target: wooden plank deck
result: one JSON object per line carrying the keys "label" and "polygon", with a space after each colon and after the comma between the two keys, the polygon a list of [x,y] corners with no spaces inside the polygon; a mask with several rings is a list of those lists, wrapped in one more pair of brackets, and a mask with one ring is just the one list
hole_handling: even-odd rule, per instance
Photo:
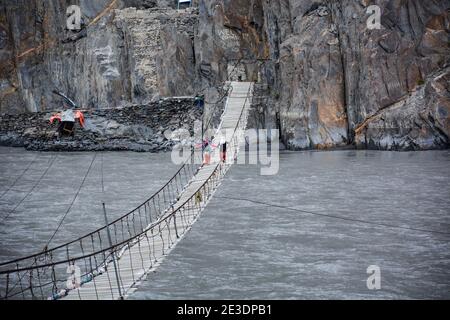
{"label": "wooden plank deck", "polygon": [[[145,278],[147,274],[156,270],[163,260],[189,230],[207,204],[210,198],[202,200],[199,204],[200,209],[198,213],[192,208],[185,205],[183,213],[184,224],[177,224],[177,229],[172,218],[160,223],[156,231],[149,231],[138,242],[124,250],[121,256],[116,261],[119,276],[118,280],[112,261],[108,264],[107,271],[95,277],[89,282],[84,284],[78,289],[69,291],[68,295],[61,299],[68,300],[105,300],[120,299],[119,282],[121,295],[125,298],[134,292]],[[252,83],[240,82],[232,82],[233,89],[228,97],[219,130],[224,129],[235,129],[242,113],[245,117],[251,102],[251,91]],[[173,210],[180,208],[191,198],[213,173],[217,164],[213,162],[209,165],[203,165],[180,194],[177,201],[173,206]],[[211,160],[219,159],[219,151],[217,147],[212,153]],[[228,143],[233,137],[227,137]],[[230,164],[225,167],[229,169]],[[233,149],[228,151],[233,153]],[[171,210],[166,215],[170,215]]]}

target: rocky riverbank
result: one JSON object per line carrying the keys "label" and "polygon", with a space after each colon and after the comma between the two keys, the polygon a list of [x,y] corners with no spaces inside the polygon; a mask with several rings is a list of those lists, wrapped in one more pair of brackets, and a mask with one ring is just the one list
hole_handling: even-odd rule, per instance
{"label": "rocky riverbank", "polygon": [[0,114],[0,145],[5,146],[24,147],[28,150],[51,151],[117,151],[158,152],[171,150],[175,143],[167,133],[180,129],[186,129],[193,135],[194,122],[201,119],[202,113],[200,109],[195,107],[193,99],[168,99],[144,105],[137,105],[120,108],[89,110],[84,113],[86,121],[84,129],[77,123],[74,137],[66,137],[58,138],[56,134],[57,124],[50,124],[49,119],[53,112],[45,112],[14,114]]}

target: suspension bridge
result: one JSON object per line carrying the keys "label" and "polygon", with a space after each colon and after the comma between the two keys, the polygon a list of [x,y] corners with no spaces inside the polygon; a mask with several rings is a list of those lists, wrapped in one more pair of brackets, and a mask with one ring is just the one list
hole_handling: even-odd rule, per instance
{"label": "suspension bridge", "polygon": [[[121,217],[90,233],[69,242],[33,255],[0,264],[0,299],[104,300],[125,299],[135,291],[148,274],[155,271],[164,259],[186,234],[199,217],[221,183],[225,175],[237,157],[240,145],[244,140],[244,134],[253,93],[253,82],[231,82],[220,124],[217,129],[217,133],[226,131],[225,139],[227,143],[226,156],[227,161],[220,161],[219,151],[216,147],[211,153],[211,163],[204,163],[202,153],[192,150],[177,172],[161,189],[139,206]],[[213,144],[219,144],[217,134]]]}

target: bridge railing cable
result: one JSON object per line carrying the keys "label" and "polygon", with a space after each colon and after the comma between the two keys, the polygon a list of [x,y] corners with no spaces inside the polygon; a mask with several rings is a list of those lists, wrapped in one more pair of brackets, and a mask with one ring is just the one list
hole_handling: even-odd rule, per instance
{"label": "bridge railing cable", "polygon": [[[107,227],[109,227],[112,235],[112,243],[119,244],[141,233],[149,225],[156,222],[167,213],[171,206],[176,200],[179,194],[183,190],[199,168],[201,163],[201,153],[192,151],[191,155],[170,180],[152,196],[136,208],[125,215],[98,229],[74,240],[36,254],[6,262],[0,264],[0,272],[13,269],[18,270],[29,269],[34,270],[38,270],[43,274],[30,274],[26,276],[20,272],[16,273],[16,277],[10,274],[8,283],[13,286],[8,289],[17,289],[16,285],[23,284],[24,279],[22,277],[28,278],[39,277],[48,274],[62,272],[67,274],[65,270],[58,270],[55,262],[60,261],[67,261],[79,256],[90,256],[90,260],[86,267],[92,264],[93,268],[98,268],[108,257],[105,253],[104,249],[108,249],[110,246],[108,239]],[[40,268],[47,265],[52,265],[54,270],[47,270],[46,267]],[[0,291],[3,280],[1,278],[0,283]],[[100,252],[101,256],[93,253]]]}
{"label": "bridge railing cable", "polygon": [[[136,225],[138,215],[142,220],[146,219],[150,222],[154,222],[164,214],[170,206],[177,198],[178,194],[184,189],[199,168],[202,162],[202,154],[193,149],[185,161],[168,182],[143,203],[126,214],[110,222],[108,226],[120,230],[125,230],[123,234],[119,232],[118,241],[121,234],[124,239],[126,235],[131,236],[139,231],[139,225]],[[58,257],[60,251],[66,252],[68,247],[70,252],[76,253],[81,251],[80,242],[85,241],[95,234],[97,238],[104,240],[106,236],[107,225],[102,227],[83,236],[74,240],[29,256],[5,262],[0,262],[0,270],[11,265],[30,266],[34,263],[35,257],[39,260],[44,260],[49,257]],[[222,103],[219,100],[216,104]],[[124,226],[129,227],[129,231]],[[227,93],[231,92],[228,88]],[[207,125],[209,128],[210,121]],[[106,243],[106,241],[101,242]]]}
{"label": "bridge railing cable", "polygon": [[[210,175],[194,194],[176,209],[172,207],[178,199],[181,189],[185,187],[199,168],[193,161],[196,153],[192,153],[189,158],[167,184],[140,206],[124,216],[108,224],[113,245],[108,242],[106,226],[68,243],[38,254],[6,263],[0,264],[0,299],[60,299],[74,290],[73,294],[77,294],[80,299],[98,299],[106,295],[112,299],[120,299],[119,292],[126,295],[129,288],[124,286],[123,276],[120,272],[121,265],[125,264],[124,268],[131,268],[132,283],[138,283],[145,275],[141,271],[151,269],[177,242],[190,228],[202,211],[219,185],[230,164],[219,161]],[[248,109],[248,98],[252,86],[250,86],[244,105],[230,141],[230,148],[227,148],[227,158],[234,159],[238,151],[240,142],[246,125]],[[92,286],[94,295],[82,296],[82,290],[75,290],[86,285]],[[119,281],[112,279],[109,271],[113,266],[113,258],[117,265]],[[107,281],[99,281],[99,276],[106,273]],[[125,287],[118,288],[118,283]]]}

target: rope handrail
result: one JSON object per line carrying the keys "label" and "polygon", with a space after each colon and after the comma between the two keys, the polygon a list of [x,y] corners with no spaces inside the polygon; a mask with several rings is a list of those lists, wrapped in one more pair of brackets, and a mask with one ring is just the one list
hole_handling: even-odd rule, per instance
{"label": "rope handrail", "polygon": [[[65,281],[57,278],[55,269],[58,267],[58,275],[65,274],[64,270],[61,269],[57,266],[70,265],[74,265],[80,261],[85,264],[85,272],[83,274],[84,284],[93,280],[94,286],[98,275],[100,275],[111,266],[111,259],[120,258],[122,254],[136,246],[141,254],[140,249],[140,243],[146,239],[149,241],[149,236],[153,239],[161,237],[163,240],[162,230],[167,229],[169,233],[168,244],[163,241],[163,254],[166,246],[168,246],[168,251],[171,246],[170,230],[169,226],[173,222],[175,226],[175,232],[178,239],[177,223],[179,228],[184,228],[184,233],[186,230],[186,223],[180,220],[185,219],[186,211],[189,216],[190,210],[198,210],[201,212],[202,204],[198,205],[196,197],[199,192],[203,194],[205,200],[203,208],[212,196],[226,170],[222,170],[228,165],[224,162],[219,162],[201,185],[195,188],[193,193],[175,209],[171,206],[166,211],[172,208],[172,212],[161,217],[130,237],[117,242],[112,245],[81,255],[69,257],[69,252],[67,252],[67,259],[48,262],[44,260],[44,264],[39,264],[35,254],[35,264],[31,266],[22,267],[17,264],[14,268],[9,268],[0,272],[3,278],[6,274],[6,293],[4,298],[12,298],[21,294],[25,299],[25,293],[31,294],[34,298],[36,291],[41,290],[41,296],[45,298],[44,289],[53,284],[53,298],[58,299],[68,294],[71,289],[62,289],[66,293],[62,295],[57,292],[58,284]],[[239,140],[236,133],[240,126],[246,126],[244,122],[247,118],[242,116],[247,110],[247,105],[252,85],[250,85],[243,106],[231,137],[230,141],[238,146]],[[12,280],[18,278],[18,280],[11,289],[8,285]],[[41,281],[43,275],[45,281],[42,285]],[[229,148],[231,152],[235,148]],[[131,272],[133,272],[133,266],[131,266]],[[26,288],[22,287],[25,282]],[[235,149],[236,154],[239,149]],[[37,278],[40,282],[35,282]],[[47,279],[51,276],[52,280]],[[28,278],[29,285],[26,283]],[[0,299],[4,299],[1,295]],[[110,283],[111,290],[113,290]],[[16,287],[20,284],[19,288]],[[99,263],[97,257],[99,257]]]}
{"label": "rope handrail", "polygon": [[30,259],[45,254],[50,254],[51,252],[69,245],[80,241],[81,240],[99,232],[113,225],[119,221],[131,215],[139,209],[141,208],[147,203],[152,200],[156,197],[172,182],[173,182],[180,172],[184,169],[188,162],[192,160],[191,156],[196,152],[192,151],[189,157],[182,165],[166,184],[163,186],[151,196],[141,204],[130,211],[124,215],[112,221],[107,225],[101,227],[95,230],[76,239],[57,246],[49,249],[45,251],[34,254],[16,259],[5,262],[0,263],[0,266],[6,266],[4,265],[14,264],[21,261]]}
{"label": "rope handrail", "polygon": [[[137,238],[146,232],[153,227],[165,221],[170,217],[177,211],[179,210],[194,197],[196,192],[200,190],[216,172],[217,168],[222,164],[218,163],[213,171],[213,172],[189,199],[185,201],[182,205],[170,214],[155,222],[149,226],[143,231],[137,235],[114,245],[113,246],[90,254],[78,257],[73,258],[66,260],[45,265],[40,265],[27,268],[17,269],[12,270],[0,271],[0,274],[10,273],[12,271],[22,271],[35,269],[41,267],[48,267],[48,266],[71,262],[84,258],[108,251],[121,245]],[[240,112],[239,120],[234,129],[233,134],[234,135],[238,129],[241,118],[244,111],[244,107]],[[40,253],[29,257],[34,257],[39,255],[43,253]],[[46,252],[48,252],[57,249],[56,247]],[[108,226],[101,227],[99,230],[106,228]],[[248,94],[245,101],[246,104],[248,99]],[[69,243],[77,242],[77,240],[74,240]],[[16,262],[15,260],[10,263]],[[0,264],[1,266],[6,264]],[[111,225],[112,223],[108,224]]]}
{"label": "rope handrail", "polygon": [[[131,215],[135,212],[140,209],[159,195],[169,184],[173,182],[180,173],[185,168],[189,161],[192,161],[195,151],[193,149],[189,156],[175,174],[171,178],[170,180],[151,196],[136,207],[127,213],[119,217],[112,221],[108,224],[103,226],[80,237],[52,248],[48,248],[44,251],[40,252],[34,254],[4,262],[0,262],[0,267],[12,264],[15,264],[21,261],[32,259],[36,257],[40,256],[44,254],[46,255],[52,252],[67,246],[78,242],[83,239],[91,237],[92,235],[100,232],[117,223],[127,217]],[[213,104],[216,106],[222,102],[223,98],[230,95],[233,91],[233,87],[226,90],[226,94],[219,100]],[[234,73],[238,65],[242,59],[242,58],[236,62],[232,71],[230,75]],[[213,117],[211,116],[207,124],[206,128],[210,125]],[[212,108],[214,111],[215,107]]]}
{"label": "rope handrail", "polygon": [[[151,196],[136,207],[131,210],[127,213],[119,217],[105,225],[101,227],[75,239],[57,246],[53,247],[41,252],[11,260],[3,262],[0,262],[0,267],[12,264],[15,264],[21,261],[32,259],[36,257],[40,256],[44,254],[48,254],[52,252],[67,246],[78,242],[83,239],[88,238],[92,235],[102,231],[131,215],[138,210],[144,206],[158,196],[169,184],[173,182],[190,161],[191,163],[192,161],[196,150],[192,150],[191,153],[174,175],[157,191]],[[227,94],[231,94],[233,87],[227,90]],[[207,124],[208,127],[211,122],[211,117],[210,120]],[[219,101],[214,104],[218,104],[222,101]]]}
{"label": "rope handrail", "polygon": [[[195,193],[190,197],[179,207],[170,214],[159,220],[150,226],[140,233],[128,239],[116,244],[111,247],[106,248],[89,254],[73,258],[66,260],[54,262],[48,264],[32,266],[32,267],[14,269],[10,270],[0,271],[0,275],[9,273],[14,272],[18,272],[34,270],[39,268],[43,268],[50,267],[61,264],[73,263],[75,261],[91,257],[102,253],[111,251],[115,248],[121,247],[125,244],[127,244],[141,237],[145,233],[173,217],[173,216],[195,197],[196,193]],[[197,192],[203,188],[209,181],[211,177],[215,175],[217,170],[221,164],[220,163],[216,165],[214,170],[205,181],[197,190]]]}

